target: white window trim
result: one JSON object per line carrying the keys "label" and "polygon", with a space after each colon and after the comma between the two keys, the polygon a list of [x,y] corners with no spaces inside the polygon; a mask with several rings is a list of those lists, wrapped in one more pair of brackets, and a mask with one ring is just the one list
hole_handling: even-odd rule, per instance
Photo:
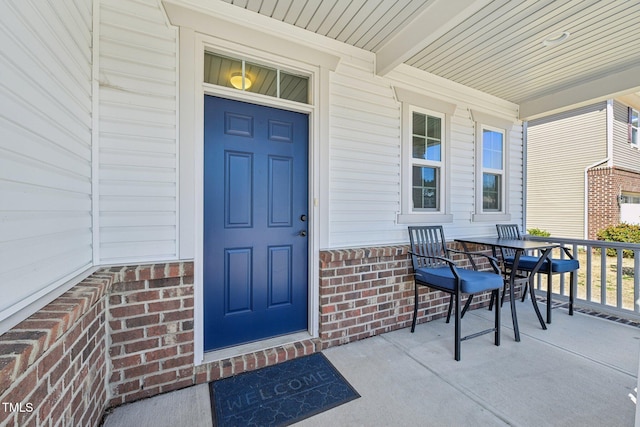
{"label": "white window trim", "polygon": [[[511,219],[509,200],[510,170],[509,156],[510,144],[510,133],[514,124],[513,121],[495,116],[475,110],[471,110],[471,114],[472,118],[475,123],[475,168],[476,172],[475,199],[475,211],[472,217],[472,222],[487,222],[510,221]],[[502,206],[502,211],[484,211],[483,206],[483,174],[485,171],[483,167],[483,130],[485,129],[503,132],[504,138],[503,159]]]}
{"label": "white window trim", "polygon": [[496,210],[485,210],[484,203],[484,188],[482,183],[482,199],[481,208],[483,214],[490,213],[504,213],[506,207],[504,206],[505,199],[506,167],[506,160],[505,156],[506,150],[506,137],[505,130],[491,126],[480,124],[480,138],[483,139],[484,132],[487,131],[494,132],[502,135],[502,144],[503,144],[501,152],[502,160],[502,169],[488,168],[484,166],[484,141],[482,141],[479,151],[479,156],[482,159],[478,161],[481,170],[480,177],[483,184],[485,174],[500,176],[500,199],[499,203],[500,209]]}
{"label": "white window trim", "polygon": [[[455,104],[399,87],[394,87],[397,100],[401,102],[401,150],[402,154],[401,167],[401,210],[397,215],[397,224],[436,223],[453,223],[453,215],[451,211],[451,182],[450,178],[451,126],[451,117],[457,108]],[[412,116],[413,111],[429,114],[443,118],[443,140],[440,181],[440,211],[424,211],[414,212],[412,204]]]}
{"label": "white window trim", "polygon": [[[640,126],[633,126],[631,121],[634,111],[640,118],[640,110],[629,106],[629,142],[632,147],[636,148],[640,148]],[[633,143],[632,136],[635,129],[636,135],[636,143]]]}
{"label": "white window trim", "polygon": [[[445,203],[444,181],[443,177],[445,172],[445,164],[447,159],[445,155],[445,131],[442,125],[440,139],[441,143],[440,150],[440,160],[434,160],[414,158],[412,154],[413,146],[414,128],[410,126],[411,149],[407,145],[408,157],[407,155],[408,164],[408,171],[410,192],[409,203],[409,208],[412,214],[443,214]],[[413,196],[412,192],[413,188],[413,169],[415,166],[432,168],[439,170],[438,177],[438,209],[418,209],[412,206]],[[443,126],[446,119],[444,114],[414,106],[410,106],[409,111],[410,120],[413,120],[413,114],[417,113],[425,116],[439,118]],[[427,138],[425,134],[425,145],[427,142]]]}

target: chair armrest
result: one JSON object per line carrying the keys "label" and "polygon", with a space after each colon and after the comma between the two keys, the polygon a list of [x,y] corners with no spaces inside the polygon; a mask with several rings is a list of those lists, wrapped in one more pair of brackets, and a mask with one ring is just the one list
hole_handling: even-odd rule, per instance
{"label": "chair armrest", "polygon": [[473,256],[477,256],[486,258],[489,262],[495,273],[499,274],[500,272],[498,265],[498,261],[495,257],[479,252],[475,252],[463,251],[449,248],[448,250],[451,252],[467,255],[474,270],[478,270],[476,265],[472,257]]}
{"label": "chair armrest", "polygon": [[562,249],[569,258],[570,259],[574,259],[574,257],[570,251],[569,248],[563,246]]}
{"label": "chair armrest", "polygon": [[[429,259],[441,261],[447,264],[456,278],[458,277],[458,274],[456,270],[456,265],[455,261],[445,257],[435,256],[428,256],[424,255],[411,251],[407,252],[413,256],[419,258],[425,259]],[[415,271],[416,267],[414,264],[414,269]]]}
{"label": "chair armrest", "polygon": [[456,266],[455,262],[451,259],[445,257],[435,256],[428,256],[424,255],[411,251],[407,252],[413,256],[420,258],[429,259],[439,260],[451,265]]}

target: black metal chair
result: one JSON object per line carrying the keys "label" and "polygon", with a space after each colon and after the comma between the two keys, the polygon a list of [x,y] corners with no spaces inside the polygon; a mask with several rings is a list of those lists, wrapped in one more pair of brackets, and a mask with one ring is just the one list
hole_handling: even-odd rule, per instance
{"label": "black metal chair", "polygon": [[[464,252],[447,248],[442,226],[408,226],[410,241],[410,251],[415,278],[415,295],[413,317],[411,332],[413,333],[416,325],[419,301],[419,286],[425,286],[450,294],[450,303],[446,322],[449,323],[452,309],[456,310],[454,316],[455,332],[455,347],[454,356],[456,361],[460,361],[460,345],[461,341],[489,333],[494,331],[494,339],[496,347],[500,345],[500,310],[496,308],[494,327],[465,337],[461,337],[461,319],[463,313],[469,305],[474,294],[491,291],[494,297],[498,298],[500,290],[503,286],[503,279],[495,259],[485,254]],[[471,256],[475,255],[485,257],[489,260],[494,272],[458,268],[449,255],[454,252],[466,254],[474,266]],[[464,311],[460,312],[461,294],[469,294]]]}
{"label": "black metal chair", "polygon": [[[551,309],[565,304],[560,304],[554,305],[552,299],[552,275],[557,274],[570,273],[570,278],[569,315],[573,315],[574,293],[574,277],[575,273],[579,268],[579,261],[574,258],[568,248],[562,247],[567,258],[553,258],[549,257],[541,266],[538,273],[547,275],[547,323],[551,323]],[[497,232],[499,238],[516,239],[521,240],[523,237],[520,232],[518,225],[514,224],[496,224]],[[531,272],[539,259],[537,256],[523,255],[519,258],[518,271],[527,272]],[[513,266],[514,256],[514,252],[501,249],[502,258],[506,268],[509,269]],[[525,299],[528,285],[527,281],[522,296],[522,302]],[[536,297],[532,286],[529,290],[532,299]],[[503,293],[502,303],[504,299],[504,291]]]}

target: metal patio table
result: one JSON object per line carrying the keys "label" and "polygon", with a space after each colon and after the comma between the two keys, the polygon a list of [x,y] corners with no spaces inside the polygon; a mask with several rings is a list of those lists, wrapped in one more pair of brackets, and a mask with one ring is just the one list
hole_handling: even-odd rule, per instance
{"label": "metal patio table", "polygon": [[[515,338],[515,341],[520,341],[520,336],[517,318],[514,293],[514,285],[517,275],[519,259],[521,255],[529,251],[540,250],[539,260],[529,274],[528,278],[529,282],[529,286],[532,292],[532,303],[537,316],[543,329],[547,329],[545,322],[539,310],[535,296],[534,285],[534,277],[550,254],[553,249],[561,246],[555,243],[492,237],[473,237],[471,238],[457,238],[456,241],[461,243],[465,251],[468,251],[467,244],[490,246],[495,257],[497,248],[511,249],[515,251],[514,261],[509,278],[509,291],[511,312]],[[496,309],[499,309],[498,305],[500,301],[496,301]]]}

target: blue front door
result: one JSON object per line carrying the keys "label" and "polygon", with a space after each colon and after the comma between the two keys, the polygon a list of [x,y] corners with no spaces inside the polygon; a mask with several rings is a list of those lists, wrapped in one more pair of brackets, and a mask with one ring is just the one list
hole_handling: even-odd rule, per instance
{"label": "blue front door", "polygon": [[204,346],[207,351],[308,329],[308,267],[307,220],[308,198],[307,177],[308,115],[205,95],[204,116],[204,332]]}

